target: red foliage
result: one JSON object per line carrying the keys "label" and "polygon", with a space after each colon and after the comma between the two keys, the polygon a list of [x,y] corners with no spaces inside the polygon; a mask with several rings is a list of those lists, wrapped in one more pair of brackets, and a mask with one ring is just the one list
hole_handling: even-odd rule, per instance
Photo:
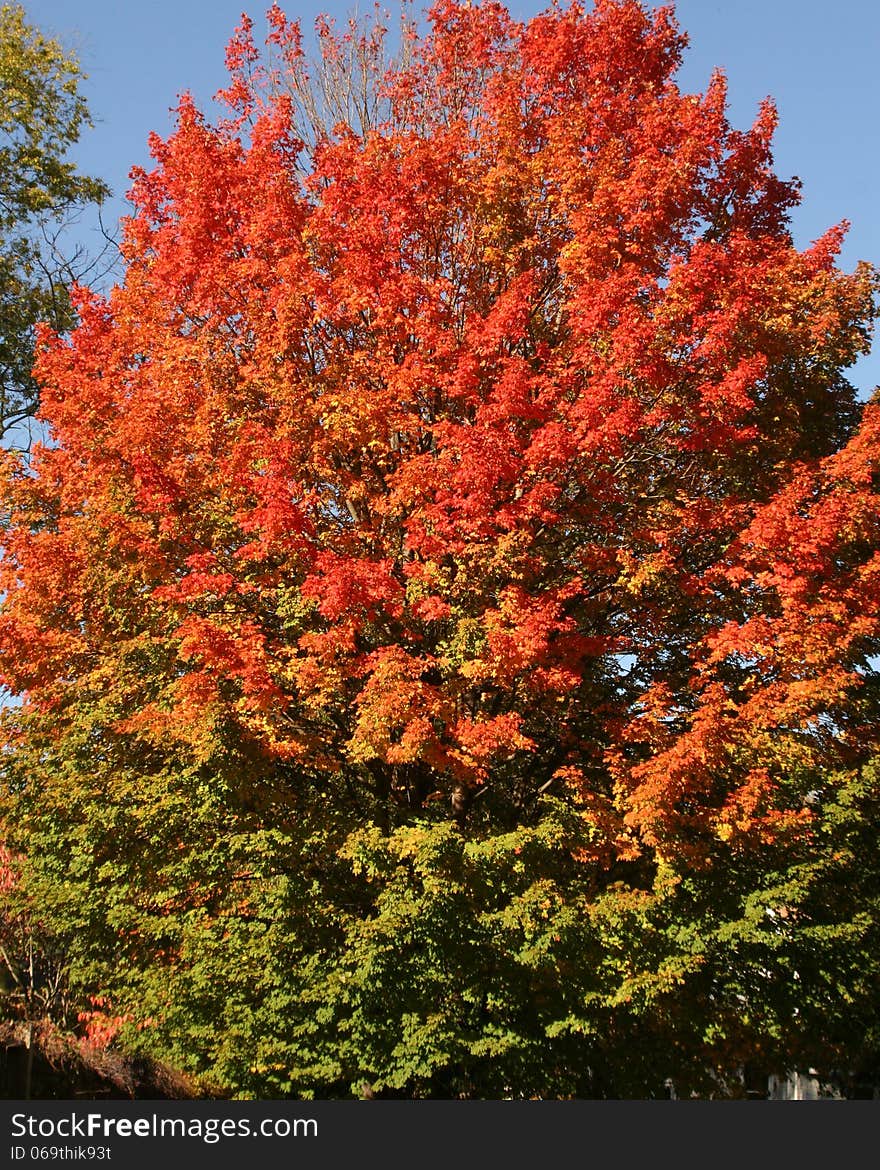
{"label": "red foliage", "polygon": [[[861,757],[875,745],[878,725],[859,706],[864,663],[878,637],[878,409],[859,410],[841,373],[862,347],[873,310],[871,272],[836,269],[841,227],[799,253],[786,222],[798,192],[772,173],[773,106],[764,105],[746,133],[728,126],[722,75],[700,96],[680,92],[673,79],[685,43],[668,8],[649,14],[631,0],[599,0],[588,15],[575,3],[517,24],[500,4],[464,5],[442,0],[410,64],[386,78],[387,120],[364,132],[340,124],[307,154],[286,93],[262,66],[246,22],[229,47],[231,117],[213,128],[185,97],[171,138],[152,141],[155,169],[136,173],[125,240],[126,280],[106,299],[79,291],[80,324],[68,340],[44,334],[38,371],[52,440],[22,469],[8,458],[0,636],[4,683],[42,709],[103,700],[114,729],[210,752],[215,729],[230,725],[264,755],[298,759],[306,775],[345,771],[402,795],[401,767],[421,775],[422,791],[545,788],[554,775],[620,849],[690,850],[699,836],[776,832],[804,816],[784,776]],[[272,8],[269,34],[282,70],[302,61],[299,31]],[[325,27],[320,40],[332,59],[345,45]]]}

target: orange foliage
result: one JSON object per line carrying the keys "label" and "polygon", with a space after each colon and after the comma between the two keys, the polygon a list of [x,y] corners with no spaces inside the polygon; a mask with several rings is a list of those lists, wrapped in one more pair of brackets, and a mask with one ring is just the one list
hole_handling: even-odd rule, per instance
{"label": "orange foliage", "polygon": [[[729,127],[720,73],[701,96],[681,92],[673,79],[685,43],[668,8],[649,14],[632,0],[599,0],[588,15],[575,3],[517,24],[501,4],[438,2],[410,63],[386,78],[387,119],[367,128],[338,125],[308,152],[294,125],[290,93],[265,70],[246,21],[229,48],[228,117],[215,127],[184,96],[173,135],[151,141],[155,168],[136,172],[124,246],[126,280],[106,298],[79,290],[79,325],[69,339],[43,334],[38,371],[51,438],[25,468],[4,457],[9,522],[4,534],[0,644],[4,684],[61,718],[70,704],[108,700],[108,725],[129,736],[177,736],[195,751],[209,751],[214,728],[228,726],[269,757],[297,757],[307,775],[342,771],[401,794],[400,767],[421,770],[424,791],[562,785],[625,856],[638,842],[687,852],[702,835],[780,832],[806,815],[781,782],[786,770],[860,759],[877,741],[877,723],[859,716],[860,671],[878,636],[878,408],[859,411],[841,374],[862,346],[873,310],[871,272],[836,269],[841,228],[799,253],[786,222],[798,192],[772,173],[772,105],[744,133]],[[282,71],[302,60],[299,29],[272,8],[269,33]],[[323,28],[324,54],[343,51]]]}

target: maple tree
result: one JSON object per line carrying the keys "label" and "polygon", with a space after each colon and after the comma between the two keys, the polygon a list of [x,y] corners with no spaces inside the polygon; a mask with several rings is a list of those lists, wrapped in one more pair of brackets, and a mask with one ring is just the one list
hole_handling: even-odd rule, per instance
{"label": "maple tree", "polygon": [[37,370],[51,443],[4,465],[6,506],[0,623],[3,681],[26,701],[6,718],[7,836],[29,859],[29,888],[67,943],[74,977],[130,1024],[129,1040],[243,1095],[372,1092],[430,1095],[637,1095],[659,1091],[664,1077],[716,1092],[744,1061],[870,1064],[876,1053],[876,903],[862,851],[876,836],[878,588],[878,405],[860,403],[843,373],[869,344],[876,278],[867,264],[848,275],[836,266],[843,225],[798,251],[788,225],[799,191],[772,171],[773,108],[765,102],[748,132],[729,126],[720,72],[701,95],[682,93],[673,80],[686,42],[670,11],[619,0],[552,8],[521,25],[498,3],[433,6],[424,37],[405,24],[406,54],[386,71],[382,30],[318,28],[325,75],[345,82],[347,60],[368,71],[372,103],[332,101],[336,125],[317,117],[299,28],[273,6],[265,55],[245,19],[229,46],[225,115],[213,126],[185,95],[172,136],[151,141],[155,168],[135,173],[122,283],[107,297],[77,289],[78,326],[68,339],[44,331]]}

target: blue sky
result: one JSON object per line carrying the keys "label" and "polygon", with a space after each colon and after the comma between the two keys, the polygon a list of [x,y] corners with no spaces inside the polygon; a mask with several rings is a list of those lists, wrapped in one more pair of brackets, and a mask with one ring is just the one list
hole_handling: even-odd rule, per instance
{"label": "blue sky", "polygon": [[[684,89],[702,89],[716,65],[724,68],[729,80],[731,121],[740,128],[748,126],[762,97],[774,97],[781,116],[774,157],[781,177],[799,176],[803,183],[803,202],[793,219],[796,240],[802,247],[844,217],[853,223],[841,262],[848,270],[861,258],[880,264],[880,225],[877,212],[880,168],[876,75],[880,53],[880,3],[874,0],[688,0],[678,0],[675,13],[691,42],[679,80]],[[105,179],[118,197],[110,211],[111,217],[123,213],[130,166],[147,162],[146,138],[151,129],[166,134],[172,125],[169,113],[181,91],[189,89],[203,108],[224,82],[224,48],[245,7],[260,32],[267,0],[251,4],[244,0],[23,0],[30,20],[77,52],[89,76],[85,89],[97,124],[77,148],[80,167]],[[342,18],[351,8],[348,3],[287,3],[280,6],[308,27],[320,11]],[[861,360],[851,376],[865,395],[880,382],[880,337],[874,354]],[[510,10],[521,19],[545,5],[513,2]]]}

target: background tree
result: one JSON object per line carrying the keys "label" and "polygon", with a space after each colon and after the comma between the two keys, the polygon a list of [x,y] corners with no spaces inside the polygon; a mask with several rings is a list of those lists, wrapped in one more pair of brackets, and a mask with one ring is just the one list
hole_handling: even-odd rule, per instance
{"label": "background tree", "polygon": [[7,436],[37,412],[38,393],[32,374],[35,322],[44,321],[61,333],[74,323],[67,292],[74,279],[95,275],[95,267],[104,264],[105,255],[88,257],[82,248],[67,248],[62,228],[86,206],[101,202],[110,193],[102,181],[79,174],[66,155],[90,121],[86,102],[79,90],[82,75],[75,57],[27,23],[21,6],[3,5],[0,9],[0,436]]}
{"label": "background tree", "polygon": [[[231,44],[227,116],[214,127],[184,97],[175,134],[152,143],[156,168],[137,175],[124,247],[127,278],[108,298],[77,290],[78,326],[69,340],[45,334],[38,367],[53,444],[5,465],[8,506],[0,638],[5,683],[28,699],[6,722],[7,834],[29,861],[22,880],[68,948],[73,980],[133,1017],[127,1041],[241,1095],[634,1096],[657,1094],[670,1075],[683,1091],[734,1093],[743,1063],[868,1067],[876,1050],[876,907],[861,853],[876,836],[878,586],[877,405],[861,406],[843,373],[868,342],[875,275],[836,268],[842,228],[798,252],[787,225],[798,191],[772,173],[770,104],[746,133],[729,127],[720,74],[703,95],[681,94],[673,79],[685,44],[668,8],[650,14],[631,0],[601,0],[588,15],[575,4],[517,24],[501,5],[436,4],[410,58],[377,80],[380,113],[302,135],[295,93],[307,68],[298,27],[271,8],[266,59],[244,23]],[[383,59],[380,33],[370,54],[324,27],[324,62]]]}

